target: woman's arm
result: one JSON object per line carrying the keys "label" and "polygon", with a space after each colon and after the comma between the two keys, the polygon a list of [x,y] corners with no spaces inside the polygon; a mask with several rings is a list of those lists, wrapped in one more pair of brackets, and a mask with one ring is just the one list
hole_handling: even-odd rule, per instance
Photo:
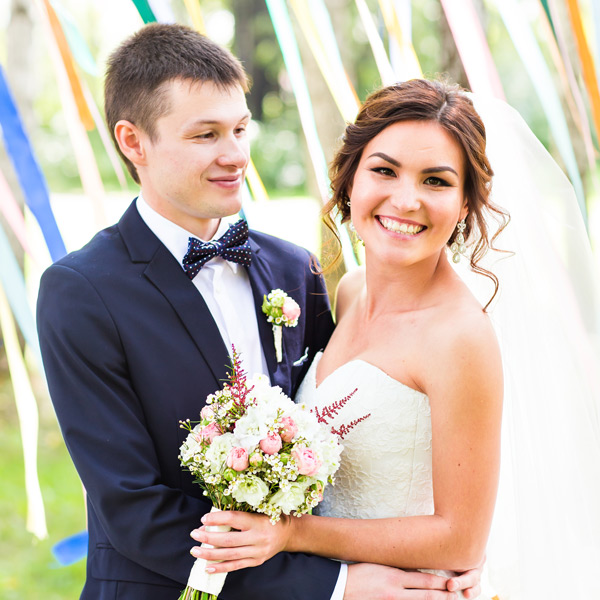
{"label": "woman's arm", "polygon": [[[502,391],[502,372],[499,350],[487,316],[480,314],[436,330],[430,342],[421,339],[424,366],[420,377],[431,404],[432,419],[433,487],[435,511],[433,515],[389,519],[355,520],[310,516],[288,519],[274,528],[262,516],[237,513],[222,513],[208,517],[205,523],[227,522],[242,533],[212,534],[201,531],[195,538],[221,547],[217,549],[201,551],[203,557],[212,560],[238,561],[245,557],[255,561],[264,560],[277,551],[307,552],[349,561],[368,562],[407,568],[436,568],[463,571],[479,564],[484,553],[495,501],[499,468]],[[226,564],[214,568],[226,571],[233,565]],[[385,481],[380,485],[385,494]]]}

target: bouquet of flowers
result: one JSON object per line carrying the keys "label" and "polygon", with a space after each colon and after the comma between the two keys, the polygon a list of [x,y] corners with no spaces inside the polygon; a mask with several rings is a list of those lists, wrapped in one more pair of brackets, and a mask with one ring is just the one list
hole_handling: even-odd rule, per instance
{"label": "bouquet of flowers", "polygon": [[[324,488],[329,483],[334,484],[334,474],[338,468],[342,446],[323,418],[313,413],[304,405],[297,405],[277,387],[272,387],[265,376],[259,375],[248,381],[242,368],[239,356],[234,350],[230,378],[222,389],[209,396],[201,413],[201,421],[193,427],[189,419],[180,425],[190,432],[180,449],[180,461],[194,476],[215,509],[264,513],[276,524],[281,514],[299,516],[308,512],[321,501]],[[197,559],[191,572],[187,587],[180,596],[180,600],[215,600],[222,588],[226,575],[205,573],[206,563],[205,559]]]}

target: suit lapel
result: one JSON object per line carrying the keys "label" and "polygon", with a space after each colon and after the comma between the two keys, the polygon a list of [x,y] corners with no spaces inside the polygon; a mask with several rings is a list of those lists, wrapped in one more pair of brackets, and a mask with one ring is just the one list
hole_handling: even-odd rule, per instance
{"label": "suit lapel", "polygon": [[262,304],[264,299],[264,295],[270,293],[273,279],[269,263],[261,253],[259,244],[250,237],[250,243],[253,255],[252,260],[252,264],[248,271],[249,278],[254,299],[260,339],[272,383],[276,383],[276,373],[278,369],[278,364],[276,360],[272,327],[268,322],[266,316],[262,311]]}
{"label": "suit lapel", "polygon": [[134,202],[126,212],[119,223],[119,230],[128,249],[133,262],[148,263],[143,275],[160,291],[178,315],[183,326],[191,336],[215,378],[216,387],[222,385],[222,381],[227,375],[227,366],[230,362],[229,355],[216,324],[202,296],[169,251],[150,230],[140,217]]}

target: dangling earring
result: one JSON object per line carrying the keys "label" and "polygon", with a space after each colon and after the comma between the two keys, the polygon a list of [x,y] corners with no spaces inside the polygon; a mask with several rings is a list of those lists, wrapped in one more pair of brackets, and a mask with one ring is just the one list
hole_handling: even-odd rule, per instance
{"label": "dangling earring", "polygon": [[457,228],[458,232],[456,236],[454,241],[450,247],[450,249],[453,254],[452,258],[453,262],[457,264],[460,262],[461,256],[466,256],[466,247],[465,243],[464,232],[466,228],[466,223],[464,218],[457,224]]}
{"label": "dangling earring", "polygon": [[[353,220],[350,220],[348,226],[348,227],[352,233],[360,243],[364,246],[364,242],[356,230],[352,221]],[[351,205],[351,201],[347,200],[346,204],[350,210]]]}

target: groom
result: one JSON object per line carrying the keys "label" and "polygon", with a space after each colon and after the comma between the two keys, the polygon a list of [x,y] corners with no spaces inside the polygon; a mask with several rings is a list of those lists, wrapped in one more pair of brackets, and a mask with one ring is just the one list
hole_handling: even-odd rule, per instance
{"label": "groom", "polygon": [[[81,599],[174,600],[185,585],[192,563],[190,533],[210,507],[188,473],[182,472],[176,455],[186,433],[177,426],[180,419],[196,419],[207,395],[221,387],[233,342],[241,353],[247,371],[267,373],[273,383],[291,395],[316,352],[327,344],[333,325],[323,279],[311,272],[309,252],[285,242],[253,231],[248,236],[244,221],[229,228],[229,217],[240,211],[242,186],[250,152],[246,130],[251,116],[246,105],[247,78],[239,62],[230,53],[189,29],[175,25],[148,25],[121,45],[110,57],[105,86],[105,114],[118,149],[141,192],[116,225],[99,233],[87,246],[52,265],[42,278],[38,303],[38,329],[50,392],[68,449],[87,491],[89,542],[86,582]],[[322,557],[281,553],[261,566],[229,574],[220,597],[225,600],[262,599],[328,600],[332,598],[375,597],[389,587],[397,598],[448,598],[447,592],[405,592],[403,587],[444,589],[438,578],[374,565],[354,565],[348,569]],[[276,359],[272,331],[260,309],[263,297],[276,287],[284,290],[301,306],[298,326],[283,331],[282,361]]]}

